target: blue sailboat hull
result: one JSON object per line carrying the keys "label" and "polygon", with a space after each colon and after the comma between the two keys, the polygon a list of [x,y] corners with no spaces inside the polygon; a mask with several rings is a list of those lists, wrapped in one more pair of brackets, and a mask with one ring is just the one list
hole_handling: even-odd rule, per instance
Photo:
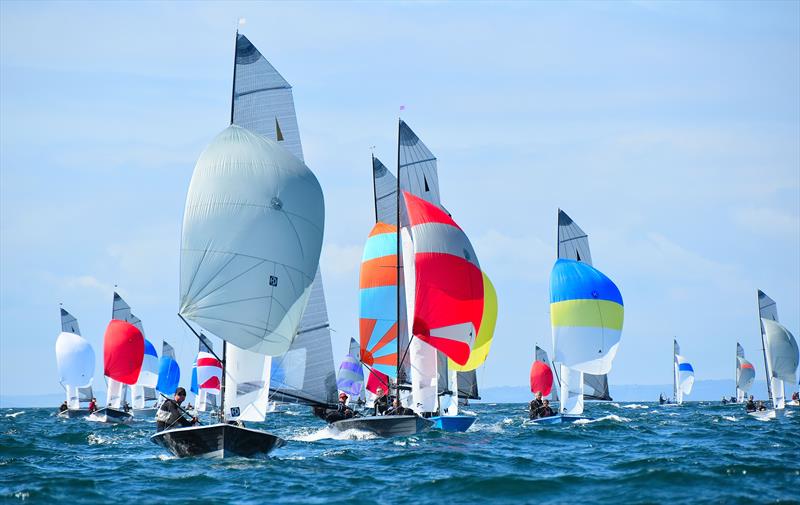
{"label": "blue sailboat hull", "polygon": [[531,423],[538,424],[546,425],[553,424],[566,424],[573,423],[578,420],[591,420],[593,419],[588,417],[577,415],[563,415],[559,414],[557,415],[530,420]]}
{"label": "blue sailboat hull", "polygon": [[473,425],[477,418],[476,416],[460,415],[455,416],[438,416],[429,418],[434,423],[432,428],[448,432],[462,432],[466,431]]}

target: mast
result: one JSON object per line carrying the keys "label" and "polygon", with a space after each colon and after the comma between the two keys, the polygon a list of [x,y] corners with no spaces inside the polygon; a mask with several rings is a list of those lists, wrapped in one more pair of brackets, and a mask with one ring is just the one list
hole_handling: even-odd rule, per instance
{"label": "mast", "polygon": [[673,346],[673,398],[676,403],[678,403],[677,388],[677,366],[676,351],[675,351],[677,343],[676,339],[674,337]]}
{"label": "mast", "polygon": [[221,382],[220,391],[220,417],[219,421],[223,423],[225,422],[225,395],[226,371],[225,369],[226,365],[225,361],[226,355],[227,342],[223,339],[223,357],[220,361],[222,366]]}
{"label": "mast", "polygon": [[[401,277],[401,267],[400,263],[401,253],[401,241],[400,231],[401,227],[400,214],[400,179],[401,175],[400,154],[400,125],[402,120],[398,117],[397,165],[396,206],[396,257],[397,273],[396,277],[397,291],[396,304],[397,326],[397,354],[396,377],[396,397],[399,402],[400,396],[401,362],[401,337],[400,333],[401,311],[400,295]],[[374,175],[373,177],[373,186],[374,184]]]}
{"label": "mast", "polygon": [[760,290],[757,293],[758,319],[762,345],[762,354],[764,358],[765,372],[767,388],[768,392],[768,396],[773,405],[773,408],[775,408],[775,403],[773,397],[771,386],[770,371],[766,354],[766,350],[764,336],[764,331],[763,324],[761,318]]}
{"label": "mast", "polygon": [[[238,25],[235,33],[234,50],[234,58],[233,73],[232,86],[231,101],[230,120],[230,124],[233,124],[234,120],[234,105],[235,97],[236,75],[236,62],[238,39]],[[223,375],[223,382],[224,380],[224,373]]]}
{"label": "mast", "polygon": [[[375,214],[375,218],[376,224],[379,220],[378,216],[377,201],[377,191],[375,177],[375,163],[374,150],[371,154],[371,166],[372,170],[373,192],[374,210]],[[399,321],[398,323],[398,330],[399,328]],[[399,152],[399,146],[398,149]]]}

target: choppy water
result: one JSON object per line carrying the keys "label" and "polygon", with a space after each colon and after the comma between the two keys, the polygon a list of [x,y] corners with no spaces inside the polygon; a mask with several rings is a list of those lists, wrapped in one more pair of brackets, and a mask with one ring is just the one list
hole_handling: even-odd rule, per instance
{"label": "choppy water", "polygon": [[525,405],[512,404],[468,406],[480,416],[468,433],[429,433],[408,438],[377,439],[363,433],[335,434],[301,407],[292,406],[287,413],[272,414],[263,427],[287,439],[287,444],[262,460],[233,459],[227,460],[176,459],[168,456],[147,437],[155,430],[153,422],[140,422],[127,426],[100,425],[80,419],[62,420],[46,409],[0,409],[0,501],[103,503],[138,500],[142,503],[359,503],[457,502],[526,503],[691,503],[800,502],[800,408],[790,408],[788,418],[761,422],[744,414],[741,407],[691,403],[681,407],[661,407],[655,404],[588,404],[586,413],[598,420],[584,424],[557,426],[535,426],[525,421]]}

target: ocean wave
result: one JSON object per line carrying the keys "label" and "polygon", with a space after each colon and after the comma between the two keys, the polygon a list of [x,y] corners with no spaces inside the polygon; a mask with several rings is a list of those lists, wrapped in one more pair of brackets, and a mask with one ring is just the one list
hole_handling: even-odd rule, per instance
{"label": "ocean wave", "polygon": [[309,432],[297,434],[287,439],[289,440],[303,442],[315,442],[326,439],[341,440],[367,440],[377,438],[375,434],[370,432],[354,429],[350,429],[343,431],[339,431],[338,429],[328,426]]}
{"label": "ocean wave", "polygon": [[91,445],[112,445],[116,444],[118,440],[113,437],[106,437],[101,435],[97,435],[93,433],[90,433],[87,438],[87,442]]}
{"label": "ocean wave", "polygon": [[623,405],[622,408],[631,409],[649,409],[649,406],[641,404],[634,404],[636,403],[632,404]]}
{"label": "ocean wave", "polygon": [[611,421],[623,423],[631,422],[631,419],[619,416],[612,414],[611,414],[595,419],[580,419],[576,420],[573,424],[579,425],[583,425],[596,423],[604,421]]}
{"label": "ocean wave", "polygon": [[5,417],[8,418],[15,418],[20,415],[25,413],[25,411],[21,411],[12,413],[8,414],[5,414]]}

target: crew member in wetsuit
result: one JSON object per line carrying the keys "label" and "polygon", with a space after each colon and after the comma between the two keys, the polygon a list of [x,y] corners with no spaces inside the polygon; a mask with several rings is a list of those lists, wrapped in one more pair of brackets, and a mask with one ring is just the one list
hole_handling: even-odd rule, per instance
{"label": "crew member in wetsuit", "polygon": [[93,397],[90,402],[88,406],[89,413],[92,413],[96,411],[97,409],[96,398]]}
{"label": "crew member in wetsuit", "polygon": [[191,426],[198,423],[197,417],[194,417],[190,420],[183,417],[180,405],[186,398],[186,390],[182,387],[178,387],[175,393],[174,398],[165,400],[158,412],[156,416],[157,424],[157,432],[179,426],[184,427]]}
{"label": "crew member in wetsuit", "polygon": [[339,402],[337,406],[337,410],[329,413],[325,419],[328,423],[332,423],[338,421],[354,417],[354,412],[347,406],[347,402],[348,396],[343,391],[339,396]]}
{"label": "crew member in wetsuit", "polygon": [[753,395],[750,395],[749,399],[747,402],[745,406],[746,410],[746,412],[755,412],[756,410],[756,404],[755,404]]}
{"label": "crew member in wetsuit", "polygon": [[63,412],[69,409],[66,401],[65,401],[60,405],[59,410],[59,412]]}
{"label": "crew member in wetsuit", "polygon": [[547,417],[554,416],[555,414],[551,407],[549,405],[549,400],[545,399],[542,406],[538,411],[539,415],[538,417],[541,418]]}
{"label": "crew member in wetsuit", "polygon": [[536,394],[535,399],[530,402],[529,407],[529,419],[537,419],[539,411],[543,405],[542,396],[542,391],[537,391]]}
{"label": "crew member in wetsuit", "polygon": [[415,415],[414,411],[410,409],[403,407],[401,402],[399,398],[395,398],[391,408],[387,410],[385,415]]}
{"label": "crew member in wetsuit", "polygon": [[663,405],[666,401],[666,399],[664,398],[662,393],[660,393],[659,398],[659,404]]}
{"label": "crew member in wetsuit", "polygon": [[389,407],[388,399],[384,392],[383,387],[378,387],[376,390],[376,397],[374,401],[374,415],[384,415]]}

